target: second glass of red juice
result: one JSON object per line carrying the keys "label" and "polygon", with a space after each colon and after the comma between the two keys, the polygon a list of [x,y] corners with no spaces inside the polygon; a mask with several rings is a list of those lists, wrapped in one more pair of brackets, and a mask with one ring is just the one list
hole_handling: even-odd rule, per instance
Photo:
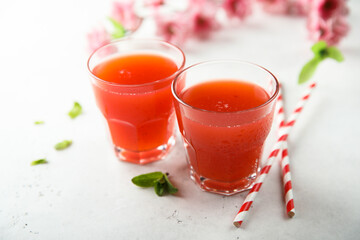
{"label": "second glass of red juice", "polygon": [[279,90],[279,85],[274,75],[267,70],[257,65],[246,62],[234,60],[219,60],[196,64],[180,72],[172,84],[172,89],[179,128],[182,135],[187,156],[187,160],[190,167],[190,176],[203,190],[226,195],[230,195],[248,189],[252,186],[260,168],[260,164],[265,142],[272,126],[275,100]]}
{"label": "second glass of red juice", "polygon": [[171,83],[175,76],[185,66],[185,55],[178,47],[163,41],[151,39],[133,39],[129,38],[113,42],[98,49],[91,55],[88,61],[88,67],[97,104],[102,113],[107,121],[117,157],[121,160],[139,164],[144,164],[161,159],[166,155],[175,142],[174,133],[175,114],[172,102],[171,89]]}

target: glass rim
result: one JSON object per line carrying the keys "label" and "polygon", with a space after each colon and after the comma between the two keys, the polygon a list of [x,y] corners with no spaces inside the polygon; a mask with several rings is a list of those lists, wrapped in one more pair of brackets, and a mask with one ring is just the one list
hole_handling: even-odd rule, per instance
{"label": "glass rim", "polygon": [[[124,38],[119,39],[115,40],[112,40],[111,42],[96,49],[91,53],[87,61],[87,69],[91,76],[92,77],[97,80],[105,84],[113,86],[124,87],[140,87],[149,86],[168,81],[166,80],[174,79],[180,71],[184,68],[186,60],[184,52],[177,46],[169,42],[163,40],[151,38],[136,38],[126,37]],[[90,68],[90,62],[93,57],[97,52],[106,47],[113,45],[115,45],[120,42],[126,42],[128,41],[147,42],[152,41],[150,42],[155,42],[166,45],[167,46],[179,52],[181,56],[182,60],[181,66],[171,75],[167,77],[151,82],[139,84],[121,84],[107,81],[100,78],[96,76]]]}
{"label": "glass rim", "polygon": [[[277,96],[280,90],[280,85],[277,79],[274,74],[273,74],[267,69],[257,64],[248,61],[233,59],[221,59],[219,60],[213,60],[203,61],[192,65],[178,72],[171,85],[171,90],[174,97],[177,101],[183,105],[198,111],[209,113],[222,114],[234,114],[250,112],[256,110],[260,109],[266,106],[276,99]],[[221,112],[199,108],[191,105],[183,101],[183,99],[176,93],[175,89],[175,85],[177,82],[180,76],[189,70],[200,65],[219,63],[225,63],[223,62],[228,62],[245,64],[254,67],[258,68],[260,70],[264,71],[270,75],[273,79],[275,82],[275,91],[266,102],[258,106],[238,111],[228,112]]]}

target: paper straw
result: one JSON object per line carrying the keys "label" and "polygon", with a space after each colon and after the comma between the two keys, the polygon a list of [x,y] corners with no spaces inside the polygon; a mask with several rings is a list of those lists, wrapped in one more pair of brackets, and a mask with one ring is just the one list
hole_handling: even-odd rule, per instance
{"label": "paper straw", "polygon": [[286,209],[287,215],[290,217],[294,217],[295,215],[294,197],[293,195],[292,182],[291,177],[289,160],[288,153],[288,145],[287,141],[283,141],[282,152],[282,158],[280,162],[281,163],[282,175],[284,191]]}
{"label": "paper straw", "polygon": [[[270,170],[274,160],[276,159],[281,149],[283,140],[284,142],[287,138],[287,133],[284,131],[291,128],[279,128],[279,137],[269,156],[265,165],[260,172],[260,173],[256,179],[254,184],[244,201],[240,209],[233,222],[233,223],[236,227],[240,227],[255,198],[261,187],[266,177]],[[279,125],[283,125],[285,123],[283,118],[282,120],[280,116],[279,121]],[[278,112],[282,109],[278,108],[278,103],[276,112],[279,113]],[[279,95],[278,99],[283,97]]]}
{"label": "paper straw", "polygon": [[312,82],[313,83],[310,83],[304,92],[301,98],[298,102],[295,108],[295,109],[290,116],[286,124],[287,125],[283,127],[287,128],[286,127],[291,129],[291,128],[295,123],[299,116],[302,111],[305,104],[308,100],[313,90],[316,86],[316,83]]}
{"label": "paper straw", "polygon": [[[284,190],[286,209],[288,216],[291,217],[295,216],[294,198],[293,193],[291,178],[289,159],[288,152],[288,145],[287,141],[284,141],[283,144],[281,164],[282,173],[283,177]],[[303,94],[296,107],[289,119],[287,123],[284,122],[283,127],[287,127],[291,128],[295,123],[301,112],[305,104],[308,100],[312,91],[317,85],[313,82],[308,85],[306,90]],[[283,105],[281,98],[280,105]]]}
{"label": "paper straw", "polygon": [[279,129],[279,137],[270,154],[267,160],[266,164],[262,169],[256,180],[254,185],[248,194],[243,203],[233,222],[236,227],[240,227],[246,216],[250,208],[266,177],[270,170],[274,160],[278,155],[281,149],[283,142],[287,140],[288,135],[292,127],[293,127],[303,108],[305,103],[309,98],[312,91],[317,85],[314,83],[310,83],[308,87],[302,96],[295,109],[291,115],[287,123],[284,122],[284,127]]}
{"label": "paper straw", "polygon": [[[288,153],[288,145],[287,140],[283,141],[282,148],[281,160],[280,161],[281,169],[284,191],[285,203],[287,215],[292,218],[295,214],[294,198],[293,193],[291,176],[290,167],[290,163]],[[277,105],[279,109],[277,113],[278,113],[279,123],[280,121],[279,128],[286,126],[285,115],[282,93],[282,89],[280,89]]]}

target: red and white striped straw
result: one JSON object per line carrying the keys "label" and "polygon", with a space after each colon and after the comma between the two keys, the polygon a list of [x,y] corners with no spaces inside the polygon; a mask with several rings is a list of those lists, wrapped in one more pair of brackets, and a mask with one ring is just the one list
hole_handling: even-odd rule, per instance
{"label": "red and white striped straw", "polygon": [[316,84],[315,82],[311,82],[306,89],[303,94],[301,98],[298,102],[294,110],[290,116],[286,124],[285,128],[291,128],[295,123],[299,116],[302,111],[305,104],[308,100],[313,90],[316,86]]}
{"label": "red and white striped straw", "polygon": [[287,141],[283,141],[282,152],[282,157],[280,163],[281,163],[282,175],[284,191],[286,210],[287,214],[290,218],[295,216],[294,195],[293,196],[292,182],[290,170],[289,158],[288,155],[288,145]]}
{"label": "red and white striped straw", "polygon": [[[290,163],[288,153],[288,145],[287,140],[283,141],[282,148],[281,161],[280,159],[282,177],[284,190],[285,203],[287,215],[292,218],[295,214],[294,200],[290,168]],[[280,88],[280,91],[277,104],[278,106],[278,116],[280,124],[279,123],[279,128],[286,126],[284,105],[283,104],[282,90]]]}
{"label": "red and white striped straw", "polygon": [[248,194],[243,203],[233,222],[236,227],[240,227],[246,216],[250,208],[266,177],[270,170],[273,163],[274,159],[276,159],[278,155],[281,150],[283,142],[287,140],[288,135],[292,127],[293,127],[303,108],[305,103],[309,98],[312,91],[316,85],[315,83],[310,83],[307,89],[298,103],[295,109],[291,115],[288,122],[283,127],[279,129],[279,137],[270,154],[267,160],[266,164],[262,169],[256,180],[254,185]]}
{"label": "red and white striped straw", "polygon": [[[293,193],[291,177],[290,169],[290,165],[288,153],[288,144],[286,140],[283,143],[282,153],[281,166],[283,178],[284,191],[286,208],[287,213],[289,217],[295,216],[294,198]],[[302,110],[305,104],[308,100],[312,91],[317,85],[313,82],[308,85],[308,87],[299,101],[288,121],[281,126],[290,128],[294,125]],[[283,107],[282,97],[279,101],[280,106]]]}

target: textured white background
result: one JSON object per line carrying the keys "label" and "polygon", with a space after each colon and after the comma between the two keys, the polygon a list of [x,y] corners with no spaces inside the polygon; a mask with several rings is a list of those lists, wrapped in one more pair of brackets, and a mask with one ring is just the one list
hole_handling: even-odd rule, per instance
{"label": "textured white background", "polygon": [[[347,60],[339,65],[331,60],[322,63],[315,76],[318,86],[290,137],[290,150],[297,216],[291,220],[285,216],[279,166],[275,164],[241,230],[232,226],[232,220],[247,193],[227,197],[201,192],[189,178],[180,140],[172,152],[165,160],[150,165],[140,166],[118,162],[113,153],[100,112],[96,108],[85,66],[88,55],[85,36],[90,29],[101,21],[110,10],[110,1],[89,1],[1,0],[0,5],[0,236],[1,240],[38,239],[251,239],[358,239],[360,234],[360,177],[359,173],[360,165],[360,80],[360,5],[358,1],[350,1],[351,14],[349,20],[353,29],[340,46]],[[311,56],[304,19],[266,15],[256,11],[241,27],[228,26],[216,34],[207,42],[190,41],[184,50],[189,64],[203,60],[219,58],[237,58],[255,62],[268,68],[278,76],[285,86],[286,107],[293,108],[303,88],[296,85],[297,76],[301,67]],[[174,183],[180,190],[179,195],[157,198],[151,189],[140,189],[129,183],[132,176],[155,170],[170,171]],[[84,114],[74,120],[68,119],[67,112],[75,100],[83,104]],[[59,152],[53,151],[53,144],[64,139],[71,139],[75,142],[69,149]],[[138,31],[137,36],[153,36],[151,25],[147,23]],[[31,167],[29,162],[45,156],[50,164]],[[37,126],[32,123],[37,120],[44,120],[46,124]]]}

